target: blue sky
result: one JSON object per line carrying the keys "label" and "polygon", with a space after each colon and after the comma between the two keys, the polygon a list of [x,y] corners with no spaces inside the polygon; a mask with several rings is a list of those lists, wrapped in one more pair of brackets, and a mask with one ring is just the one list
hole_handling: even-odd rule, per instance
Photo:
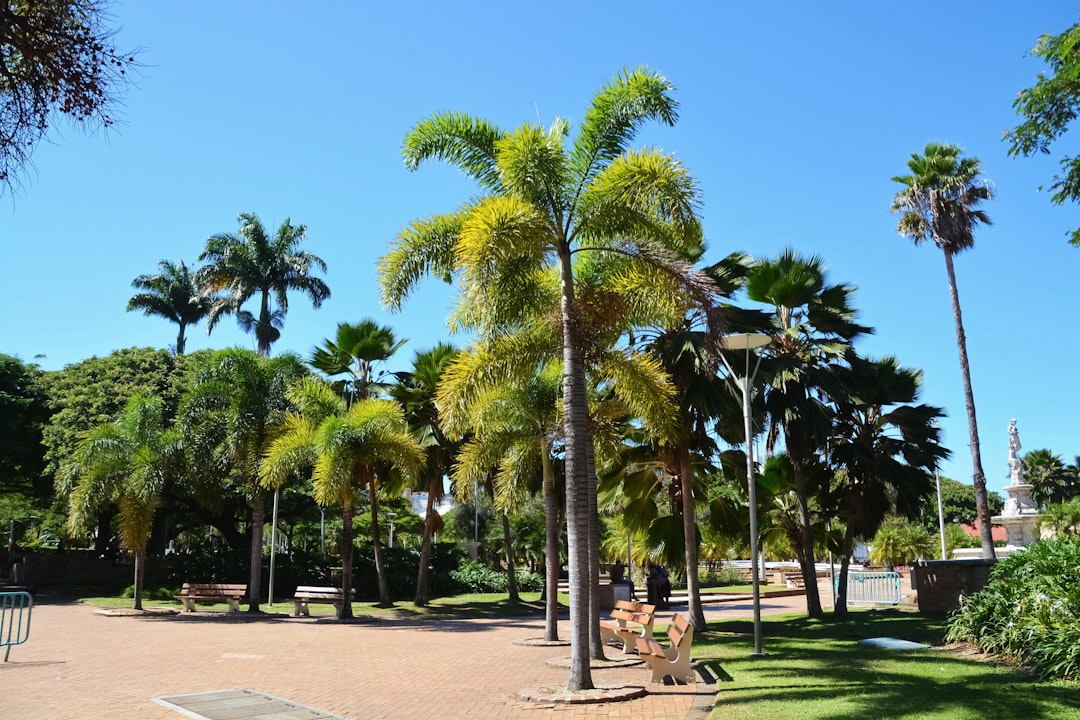
{"label": "blue sky", "polygon": [[[1077,207],[1055,207],[1038,187],[1054,175],[1055,158],[1010,159],[1001,132],[1016,123],[1012,100],[1043,66],[1026,54],[1041,33],[1062,31],[1077,19],[1076,1],[909,2],[900,6],[866,2],[582,3],[363,3],[193,2],[118,2],[114,8],[121,47],[141,49],[142,71],[123,102],[121,127],[89,136],[62,124],[37,151],[23,190],[0,201],[0,241],[4,258],[0,291],[0,350],[51,369],[127,346],[165,347],[175,341],[174,325],[124,310],[134,276],[154,272],[159,259],[194,261],[209,234],[237,230],[236,214],[253,210],[272,228],[288,217],[309,227],[306,248],[326,259],[332,296],[318,312],[295,295],[276,352],[293,350],[306,355],[341,322],[373,317],[409,340],[396,367],[406,367],[413,352],[448,337],[444,323],[452,292],[426,283],[398,316],[381,310],[374,265],[401,227],[417,217],[453,209],[475,189],[454,172],[436,164],[409,173],[401,162],[401,140],[412,125],[437,110],[465,110],[507,127],[564,116],[576,124],[597,87],[625,66],[649,65],[674,82],[682,116],[676,127],[649,127],[639,141],[675,153],[692,171],[703,191],[702,215],[713,261],[737,249],[768,258],[788,246],[825,258],[831,282],[855,283],[861,320],[878,330],[858,348],[872,357],[890,354],[925,373],[923,401],[946,407],[945,440],[954,453],[943,474],[968,483],[972,472],[954,332],[941,253],[897,237],[888,206],[908,157],[931,140],[955,143],[979,158],[998,195],[986,208],[995,224],[978,232],[975,249],[958,257],[957,267],[988,486],[998,490],[1008,483],[1006,426],[1015,416],[1026,451],[1045,446],[1071,460],[1080,450],[1075,429],[1080,385],[1068,369],[1079,348],[1070,322],[1080,251],[1066,245],[1066,231],[1080,224]],[[255,345],[227,318],[208,337],[202,325],[189,332],[188,349]]]}

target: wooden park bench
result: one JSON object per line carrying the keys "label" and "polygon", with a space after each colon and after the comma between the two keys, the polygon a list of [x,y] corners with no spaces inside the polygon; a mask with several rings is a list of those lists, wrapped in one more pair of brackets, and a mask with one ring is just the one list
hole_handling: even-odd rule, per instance
{"label": "wooden park bench", "polygon": [[795,572],[782,572],[780,576],[781,585],[782,584],[789,588],[798,589],[805,589],[805,583],[801,571]]}
{"label": "wooden park bench", "polygon": [[235,612],[239,611],[239,603],[247,594],[247,586],[243,584],[203,583],[184,583],[180,594],[175,597],[183,603],[184,608],[188,611],[195,611],[195,602],[226,602],[229,607],[228,612]]}
{"label": "wooden park bench", "polygon": [[636,648],[641,659],[645,661],[652,672],[651,682],[658,683],[663,682],[664,677],[669,676],[676,680],[687,682],[694,682],[694,674],[691,668],[691,649],[693,634],[693,626],[682,614],[675,614],[667,630],[670,646],[665,648],[654,639],[638,638],[636,642]]}
{"label": "wooden park bench", "polygon": [[651,639],[655,614],[655,605],[631,601],[620,601],[616,602],[611,614],[613,620],[605,620],[600,622],[601,641],[605,644],[611,641],[620,641],[623,645],[623,654],[630,654],[635,640],[642,639]]}
{"label": "wooden park bench", "polygon": [[[334,606],[339,615],[340,613],[344,594],[341,588],[334,587],[298,586],[292,598],[294,608],[293,617],[310,616],[309,609],[309,603],[315,603],[330,604]],[[351,589],[352,598],[355,598],[355,589]]]}

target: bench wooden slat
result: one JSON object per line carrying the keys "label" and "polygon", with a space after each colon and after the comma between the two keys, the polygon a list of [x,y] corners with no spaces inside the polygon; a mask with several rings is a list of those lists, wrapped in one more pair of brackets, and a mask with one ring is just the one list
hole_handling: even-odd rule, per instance
{"label": "bench wooden slat", "polygon": [[239,603],[247,594],[247,584],[219,583],[196,583],[184,582],[180,594],[175,597],[182,602],[187,611],[195,611],[195,601],[219,601],[226,602],[229,607],[229,612],[237,612],[239,608]]}
{"label": "bench wooden slat", "polygon": [[660,683],[667,676],[689,683],[694,681],[694,675],[691,666],[691,652],[693,633],[693,627],[685,616],[675,613],[667,630],[670,646],[665,648],[653,639],[639,638],[634,642],[639,655],[646,663],[652,672],[651,682]]}

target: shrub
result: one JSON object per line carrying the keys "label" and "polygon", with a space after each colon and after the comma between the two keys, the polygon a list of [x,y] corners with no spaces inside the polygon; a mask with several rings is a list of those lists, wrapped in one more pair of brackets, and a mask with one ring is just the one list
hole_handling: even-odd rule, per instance
{"label": "shrub", "polygon": [[745,573],[736,567],[726,566],[717,571],[710,570],[699,574],[699,582],[702,587],[717,587],[735,585],[743,585],[749,582]]}
{"label": "shrub", "polygon": [[1080,541],[1073,539],[1053,539],[1039,542],[998,562],[993,568],[989,582],[983,590],[968,597],[962,597],[960,607],[949,617],[947,640],[971,642],[983,652],[1007,656],[1021,665],[1031,667],[1040,679],[1075,679],[1080,677]]}
{"label": "shrub", "polygon": [[[508,593],[508,580],[507,573],[503,571],[497,571],[482,563],[475,561],[467,561],[450,573],[451,578],[460,586],[460,592],[486,593]],[[517,577],[519,591],[529,592],[541,590],[543,581],[539,574],[528,572],[518,572]]]}

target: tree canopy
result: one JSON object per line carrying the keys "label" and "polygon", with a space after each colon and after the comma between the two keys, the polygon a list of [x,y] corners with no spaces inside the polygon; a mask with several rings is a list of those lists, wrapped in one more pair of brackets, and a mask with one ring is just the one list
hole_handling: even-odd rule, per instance
{"label": "tree canopy", "polygon": [[[1076,23],[1058,35],[1046,34],[1041,36],[1030,53],[1046,62],[1050,72],[1041,72],[1033,86],[1020,90],[1012,106],[1024,121],[1004,133],[1011,156],[1029,156],[1036,153],[1049,154],[1050,148],[1068,129],[1080,111],[1080,23]],[[1052,192],[1051,201],[1056,204],[1080,200],[1080,157],[1065,155],[1060,162],[1061,174],[1055,176],[1050,186]],[[1080,247],[1080,227],[1069,232],[1070,244]]]}
{"label": "tree canopy", "polygon": [[113,111],[129,80],[128,73],[135,65],[135,54],[119,50],[116,46],[106,0],[14,0],[0,4],[0,192],[17,184],[20,173],[29,164],[33,151],[56,117],[65,117],[75,125],[91,129],[111,126],[115,121]]}

